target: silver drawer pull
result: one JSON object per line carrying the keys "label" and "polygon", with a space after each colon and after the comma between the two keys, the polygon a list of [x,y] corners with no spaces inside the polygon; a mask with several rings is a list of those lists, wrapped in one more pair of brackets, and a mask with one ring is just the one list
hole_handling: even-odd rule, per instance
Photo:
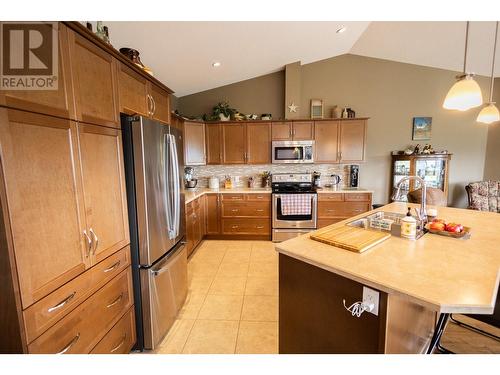
{"label": "silver drawer pull", "polygon": [[257,196],[258,199],[263,199],[263,196]]}
{"label": "silver drawer pull", "polygon": [[128,335],[124,334],[121,341],[117,346],[110,350],[110,353],[112,353],[118,350],[125,342],[127,336]]}
{"label": "silver drawer pull", "polygon": [[55,354],[63,354],[67,352],[72,347],[76,344],[80,337],[80,333],[78,333],[62,350]]}
{"label": "silver drawer pull", "polygon": [[124,295],[123,291],[115,300],[106,306],[108,308],[109,308],[117,304],[123,299],[123,293]]}
{"label": "silver drawer pull", "polygon": [[240,227],[238,225],[234,225],[233,224],[232,229],[236,229]]}
{"label": "silver drawer pull", "polygon": [[240,210],[237,209],[233,209],[230,211],[234,212],[238,212]]}
{"label": "silver drawer pull", "polygon": [[255,228],[259,229],[263,229],[265,227],[263,226],[258,226]]}
{"label": "silver drawer pull", "polygon": [[264,212],[264,209],[256,209],[257,212]]}
{"label": "silver drawer pull", "polygon": [[241,199],[241,197],[237,197],[233,196],[233,197],[230,198],[232,199]]}
{"label": "silver drawer pull", "polygon": [[50,307],[47,311],[50,313],[62,307],[72,300],[76,294],[76,291],[75,291],[63,300],[56,305],[52,307]]}
{"label": "silver drawer pull", "polygon": [[105,273],[112,271],[119,267],[119,266],[121,263],[120,259],[119,261],[118,261],[108,268],[102,271]]}

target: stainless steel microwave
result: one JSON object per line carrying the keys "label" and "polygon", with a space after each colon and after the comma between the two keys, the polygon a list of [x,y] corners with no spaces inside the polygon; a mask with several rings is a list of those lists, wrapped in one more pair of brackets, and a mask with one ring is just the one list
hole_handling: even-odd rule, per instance
{"label": "stainless steel microwave", "polygon": [[314,140],[305,140],[303,141],[272,141],[272,163],[314,163]]}

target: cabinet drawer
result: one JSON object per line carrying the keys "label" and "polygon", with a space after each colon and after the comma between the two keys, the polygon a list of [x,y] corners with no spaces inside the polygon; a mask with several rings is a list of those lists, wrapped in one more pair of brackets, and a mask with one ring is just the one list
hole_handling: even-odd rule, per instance
{"label": "cabinet drawer", "polygon": [[340,218],[338,217],[346,218],[358,215],[362,213],[370,210],[370,202],[322,202],[318,204],[318,217],[321,218]]}
{"label": "cabinet drawer", "polygon": [[270,219],[223,219],[223,224],[222,226],[223,234],[244,234],[267,235],[270,233]]}
{"label": "cabinet drawer", "polygon": [[231,201],[240,200],[240,201],[245,199],[245,194],[229,193],[223,193],[225,194],[221,194],[221,199],[224,201]]}
{"label": "cabinet drawer", "polygon": [[270,202],[271,200],[271,194],[269,193],[262,193],[264,194],[256,193],[248,193],[250,194],[246,194],[246,200],[249,201],[255,201]]}
{"label": "cabinet drawer", "polygon": [[266,218],[270,217],[270,210],[271,212],[270,202],[226,202],[228,201],[222,203],[222,217],[259,217]]}
{"label": "cabinet drawer", "polygon": [[345,196],[345,201],[371,201],[371,194],[369,193],[346,193]]}
{"label": "cabinet drawer", "polygon": [[121,273],[48,330],[28,346],[29,353],[74,353],[88,353],[102,338],[133,303],[131,269],[129,267]]}
{"label": "cabinet drawer", "polygon": [[328,226],[343,220],[343,218],[329,218],[325,219],[318,219],[317,221],[317,225],[318,229]]}
{"label": "cabinet drawer", "polygon": [[319,193],[318,196],[318,201],[344,201],[344,194],[342,193],[333,193],[331,194],[327,193]]}
{"label": "cabinet drawer", "polygon": [[63,286],[28,308],[23,312],[28,344],[32,341],[76,307],[98,289],[130,265],[130,245],[126,247],[99,263],[95,266]]}
{"label": "cabinet drawer", "polygon": [[106,335],[94,348],[91,352],[91,354],[125,354],[129,353],[136,340],[134,307],[132,306],[118,322],[113,327]]}

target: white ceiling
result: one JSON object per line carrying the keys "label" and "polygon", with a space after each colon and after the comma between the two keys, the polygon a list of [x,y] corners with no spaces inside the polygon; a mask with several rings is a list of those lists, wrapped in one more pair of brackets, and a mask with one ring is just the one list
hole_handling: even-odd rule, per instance
{"label": "white ceiling", "polygon": [[[332,22],[104,22],[109,28],[112,45],[116,48],[129,47],[139,50],[142,62],[153,70],[156,77],[172,89],[179,97],[281,70],[288,63],[300,61],[304,64],[347,53],[355,54],[458,71],[462,70],[463,62],[465,22]],[[468,71],[483,75],[490,75],[495,22],[472,22],[470,27]],[[500,51],[498,51],[496,62],[496,76],[500,76]],[[211,67],[214,60],[223,64],[218,68]],[[344,33],[335,33],[342,26],[348,27]]]}
{"label": "white ceiling", "polygon": [[[115,48],[130,47],[139,50],[141,61],[152,69],[156,77],[174,91],[176,96],[182,96],[281,70],[286,64],[297,61],[307,63],[347,53],[370,22],[104,22],[108,26],[112,44]],[[343,24],[348,28],[346,32],[337,34],[336,32]],[[216,69],[211,66],[214,61],[219,61],[222,65]]]}

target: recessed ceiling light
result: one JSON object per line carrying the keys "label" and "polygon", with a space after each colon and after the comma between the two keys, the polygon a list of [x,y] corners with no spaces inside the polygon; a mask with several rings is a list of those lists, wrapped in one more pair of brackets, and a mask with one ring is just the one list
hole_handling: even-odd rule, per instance
{"label": "recessed ceiling light", "polygon": [[342,26],[341,28],[337,29],[336,33],[342,33],[346,31],[347,29],[347,27]]}
{"label": "recessed ceiling light", "polygon": [[219,62],[213,62],[212,65],[214,67],[220,67],[221,65],[221,63]]}

